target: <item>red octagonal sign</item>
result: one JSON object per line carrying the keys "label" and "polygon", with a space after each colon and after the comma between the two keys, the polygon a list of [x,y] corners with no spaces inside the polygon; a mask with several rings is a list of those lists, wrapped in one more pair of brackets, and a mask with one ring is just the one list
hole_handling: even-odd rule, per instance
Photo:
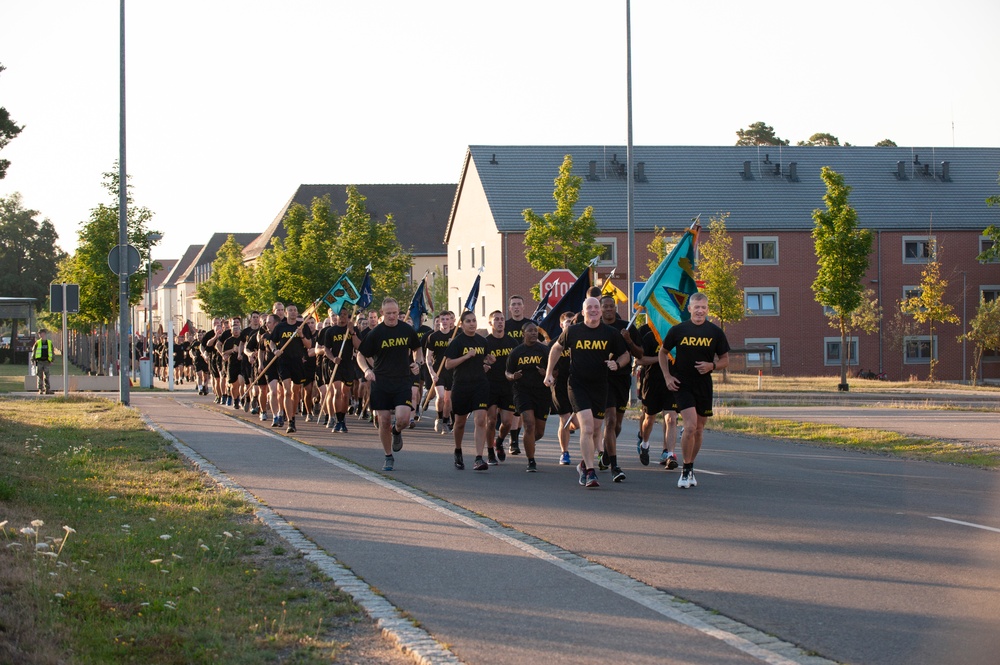
{"label": "red octagonal sign", "polygon": [[558,302],[574,284],[577,278],[569,269],[552,269],[545,274],[539,283],[540,291],[540,297],[544,297],[551,286],[552,292],[547,303],[550,307],[555,306]]}

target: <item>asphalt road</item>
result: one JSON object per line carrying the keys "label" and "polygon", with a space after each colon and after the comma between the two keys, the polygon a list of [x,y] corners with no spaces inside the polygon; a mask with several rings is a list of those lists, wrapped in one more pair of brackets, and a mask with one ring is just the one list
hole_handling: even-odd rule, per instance
{"label": "asphalt road", "polygon": [[[634,449],[635,422],[625,423],[619,456],[629,478],[617,485],[603,472],[599,490],[580,488],[572,467],[559,467],[551,430],[539,447],[539,474],[525,474],[523,455],[482,473],[455,470],[451,463],[452,441],[423,424],[407,433],[392,476],[403,485],[372,481],[383,474],[351,473],[287,445],[268,431],[200,406],[210,401],[187,393],[134,395],[133,404],[255,494],[411,616],[466,663],[579,663],[603,661],[713,663],[782,662],[732,645],[706,630],[679,622],[669,613],[650,601],[658,589],[735,620],[730,634],[750,626],[834,661],[871,664],[996,663],[1000,647],[1000,475],[991,472],[709,433],[698,461],[698,489],[678,490],[676,473],[639,465]],[[301,422],[297,439],[372,470],[382,466],[375,431],[350,419],[351,433],[339,436]],[[496,526],[476,526],[477,514],[512,528],[517,537],[504,536]],[[644,584],[623,591],[613,570]],[[573,554],[586,559],[577,571]]]}

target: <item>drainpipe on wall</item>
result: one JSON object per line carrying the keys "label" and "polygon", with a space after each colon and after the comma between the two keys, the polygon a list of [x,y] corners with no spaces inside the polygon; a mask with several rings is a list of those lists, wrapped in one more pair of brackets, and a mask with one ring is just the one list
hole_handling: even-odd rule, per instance
{"label": "drainpipe on wall", "polygon": [[879,306],[882,307],[882,315],[879,319],[879,331],[878,358],[879,374],[884,373],[883,358],[883,321],[885,314],[885,308],[883,307],[882,292],[882,263],[881,240],[881,230],[877,230],[877,267],[878,289],[878,298]]}

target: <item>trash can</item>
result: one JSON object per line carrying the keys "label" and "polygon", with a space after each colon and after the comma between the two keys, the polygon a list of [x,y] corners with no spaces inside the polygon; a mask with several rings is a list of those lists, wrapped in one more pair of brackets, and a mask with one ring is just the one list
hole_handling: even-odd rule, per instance
{"label": "trash can", "polygon": [[139,360],[140,387],[145,388],[153,388],[152,369],[152,365],[150,357],[140,357]]}

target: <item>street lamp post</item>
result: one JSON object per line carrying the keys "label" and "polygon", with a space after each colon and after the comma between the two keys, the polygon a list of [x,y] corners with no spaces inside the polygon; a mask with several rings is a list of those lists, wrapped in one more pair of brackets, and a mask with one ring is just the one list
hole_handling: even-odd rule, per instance
{"label": "street lamp post", "polygon": [[147,301],[146,324],[146,343],[148,348],[151,343],[152,333],[152,292],[151,271],[152,261],[151,257],[152,251],[152,245],[162,239],[162,235],[158,233],[148,233],[146,237],[148,244],[147,269]]}

